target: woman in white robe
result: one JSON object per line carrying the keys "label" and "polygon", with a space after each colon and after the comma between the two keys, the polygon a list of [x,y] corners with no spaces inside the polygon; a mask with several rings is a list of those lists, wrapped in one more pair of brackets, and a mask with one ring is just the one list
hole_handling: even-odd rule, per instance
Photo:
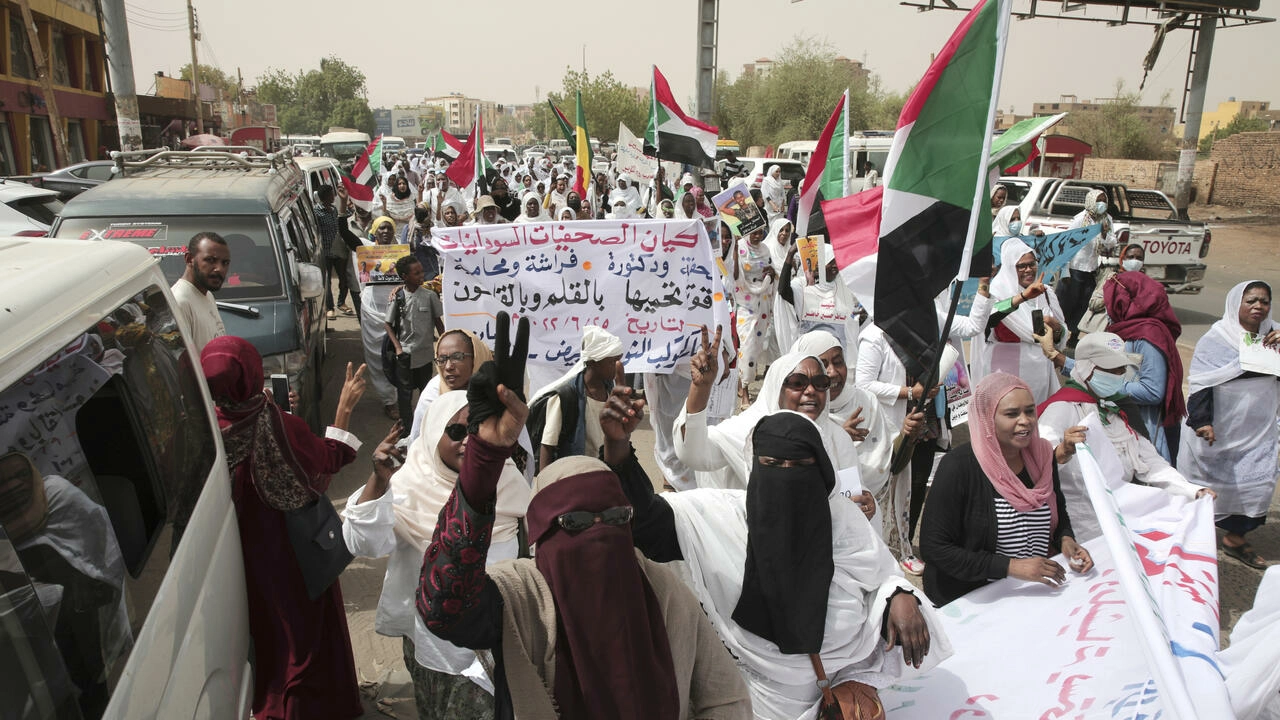
{"label": "woman in white robe", "polygon": [[733,291],[737,314],[736,318],[739,346],[740,400],[745,404],[747,400],[747,387],[777,354],[776,340],[772,328],[777,273],[772,268],[769,252],[763,241],[763,228],[737,240],[738,268]]}
{"label": "woman in white robe", "polygon": [[797,273],[795,264],[791,260],[796,252],[794,243],[782,265],[782,270],[779,275],[779,290],[775,296],[774,309],[774,329],[779,349],[790,347],[800,335],[813,330],[825,330],[831,333],[846,347],[858,348],[861,308],[844,279],[840,277],[832,247],[827,243],[821,243],[820,248],[819,269],[811,283],[804,273]]}
{"label": "woman in white robe", "polygon": [[761,181],[760,189],[764,199],[764,208],[771,223],[774,218],[784,217],[787,209],[786,192],[785,185],[781,178],[781,166],[775,164],[768,171]]}
{"label": "woman in white robe", "polygon": [[990,291],[992,298],[997,300],[988,329],[975,335],[972,341],[971,381],[975,384],[988,375],[1000,371],[1020,377],[1030,388],[1037,404],[1044,402],[1060,385],[1057,368],[1045,356],[1038,341],[1033,336],[1033,310],[1041,310],[1047,327],[1055,332],[1055,346],[1060,350],[1065,347],[1066,335],[1062,311],[1053,289],[1045,286],[1039,279],[1033,251],[1020,239],[1010,238],[1001,246],[1001,268],[992,281]]}
{"label": "woman in white robe", "polygon": [[1256,367],[1245,360],[1250,354],[1276,361],[1268,355],[1280,346],[1280,332],[1271,315],[1271,288],[1265,282],[1240,282],[1227,294],[1223,317],[1196,343],[1189,374],[1188,420],[1182,431],[1179,468],[1188,481],[1211,488],[1219,495],[1215,503],[1216,524],[1227,532],[1222,541],[1224,553],[1258,569],[1267,565],[1251,547],[1244,535],[1265,523],[1276,485],[1280,432],[1276,424],[1280,413],[1280,379],[1274,374],[1247,369]]}

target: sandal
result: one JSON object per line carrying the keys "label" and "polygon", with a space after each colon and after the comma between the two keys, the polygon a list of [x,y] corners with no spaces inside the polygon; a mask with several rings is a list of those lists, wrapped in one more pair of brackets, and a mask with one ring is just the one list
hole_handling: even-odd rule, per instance
{"label": "sandal", "polygon": [[1259,556],[1247,542],[1239,546],[1231,546],[1223,542],[1221,546],[1223,553],[1229,557],[1233,558],[1250,567],[1255,569],[1266,570],[1271,564]]}

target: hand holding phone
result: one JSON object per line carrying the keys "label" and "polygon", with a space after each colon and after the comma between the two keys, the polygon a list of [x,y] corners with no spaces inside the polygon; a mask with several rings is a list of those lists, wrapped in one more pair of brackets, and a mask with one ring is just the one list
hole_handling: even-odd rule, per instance
{"label": "hand holding phone", "polygon": [[1033,335],[1042,336],[1046,333],[1043,310],[1038,308],[1032,310]]}
{"label": "hand holding phone", "polygon": [[290,403],[290,388],[288,376],[283,374],[272,374],[270,378],[272,394],[274,402],[283,410],[287,412],[291,412]]}

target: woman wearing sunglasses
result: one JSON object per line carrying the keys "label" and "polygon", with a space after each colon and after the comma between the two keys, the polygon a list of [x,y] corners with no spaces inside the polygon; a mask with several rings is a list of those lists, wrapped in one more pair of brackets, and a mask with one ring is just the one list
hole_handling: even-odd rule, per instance
{"label": "woman wearing sunglasses", "polygon": [[[424,420],[422,435],[410,444],[403,466],[395,470],[400,454],[392,434],[374,455],[374,471],[365,485],[350,496],[344,510],[343,536],[354,555],[376,558],[389,557],[374,627],[379,634],[403,638],[405,664],[413,680],[419,718],[493,717],[491,685],[468,679],[485,677],[474,652],[457,647],[430,634],[416,616],[414,602],[423,555],[433,535],[440,512],[453,491],[465,456],[469,409],[465,390],[446,392],[432,402]],[[495,501],[488,559],[490,563],[515,558],[519,552],[518,528],[529,502],[530,486],[510,458],[501,466]]]}
{"label": "woman wearing sunglasses", "polygon": [[[779,410],[791,410],[808,416],[818,426],[827,452],[838,472],[842,471],[842,488],[848,490],[854,486],[848,481],[858,476],[859,454],[849,434],[827,413],[828,395],[832,382],[818,356],[798,352],[782,355],[768,370],[756,401],[743,412],[714,426],[708,426],[706,410],[712,385],[718,377],[719,354],[711,349],[719,347],[722,335],[719,328],[711,342],[705,329],[702,333],[702,346],[691,362],[692,387],[684,409],[676,421],[673,433],[678,457],[690,468],[696,471],[699,488],[746,489],[751,460],[746,453],[747,440],[756,423],[765,416]],[[876,513],[871,493],[859,487],[860,493],[850,491],[848,497],[859,505],[869,519]]]}
{"label": "woman wearing sunglasses", "polygon": [[883,717],[876,690],[937,664],[952,651],[930,608],[921,604],[876,531],[841,494],[821,429],[806,415],[788,411],[772,412],[757,422],[751,432],[751,471],[746,490],[702,490],[656,495],[628,440],[643,414],[643,401],[635,400],[630,388],[616,386],[601,422],[607,437],[603,457],[619,478],[635,513],[632,538],[647,558],[662,562],[684,560],[690,584],[723,642],[744,671],[756,718],[811,718],[821,698],[815,673],[819,666],[828,677],[854,682],[862,717]]}
{"label": "woman wearing sunglasses", "polygon": [[554,462],[539,474],[528,514],[529,538],[537,544],[536,557],[484,566],[495,521],[490,509],[501,492],[502,469],[530,412],[519,394],[527,351],[528,322],[523,322],[512,354],[506,354],[506,316],[500,313],[496,361],[481,368],[471,384],[473,428],[457,481],[424,559],[417,608],[430,632],[461,647],[492,650],[496,717],[643,720],[653,718],[746,720],[752,716],[745,683],[693,594],[667,567],[638,557],[633,547],[630,505],[617,477],[601,461],[577,455]]}
{"label": "woman wearing sunglasses", "polygon": [[[1062,320],[1063,313],[1054,290],[1044,284],[1034,252],[1019,238],[1009,238],[1001,245],[1001,266],[990,286],[991,297],[996,300],[985,331],[972,338],[971,379],[975,383],[994,372],[1003,372],[1022,378],[1029,386],[1036,403],[1042,403],[1060,387],[1059,370],[1070,373],[1072,362],[1060,351],[1065,347],[1067,332]],[[1042,315],[1046,334],[1052,333],[1052,351],[1043,351],[1036,335],[1035,311]]]}

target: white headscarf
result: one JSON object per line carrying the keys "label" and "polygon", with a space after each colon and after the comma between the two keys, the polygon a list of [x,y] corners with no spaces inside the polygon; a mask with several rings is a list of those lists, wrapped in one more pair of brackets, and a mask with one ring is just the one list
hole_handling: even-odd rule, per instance
{"label": "white headscarf", "polygon": [[609,204],[611,211],[606,215],[610,219],[631,219],[636,217],[634,210],[629,204],[625,192],[616,189],[610,192]]}
{"label": "white headscarf", "polygon": [[[795,245],[794,226],[785,216],[777,216],[770,221],[769,230],[764,242],[765,246],[769,249],[772,264],[776,273],[780,273],[791,246]],[[778,239],[779,232],[783,226],[792,226],[792,236],[789,240],[787,246],[782,246]]]}
{"label": "white headscarf", "polygon": [[771,201],[785,211],[785,188],[783,182],[780,177],[775,178],[774,173],[776,172],[780,175],[781,168],[777,164],[771,167],[762,180],[760,190],[766,201]]}
{"label": "white headscarf", "polygon": [[[1018,295],[1023,289],[1018,281],[1016,265],[1023,256],[1034,251],[1020,239],[1010,238],[1004,242],[1001,248],[1001,268],[991,283],[990,293],[993,299],[999,301]],[[1051,316],[1062,320],[1063,314],[1055,294],[1050,288],[1044,295],[1022,303],[1003,320],[1004,325],[1026,342],[1032,343],[1036,342],[1032,337],[1032,309],[1048,309]]]}
{"label": "white headscarf", "polygon": [[[457,483],[458,473],[445,464],[438,451],[438,443],[451,419],[467,404],[466,391],[459,390],[444,393],[431,404],[426,416],[422,433],[410,446],[404,465],[391,479],[391,486],[405,499],[394,506],[396,516],[394,529],[397,536],[424,553],[431,540],[440,512]],[[492,540],[495,544],[516,539],[519,519],[524,516],[530,495],[528,482],[509,458],[504,465],[498,484]]]}
{"label": "white headscarf", "polygon": [[1011,221],[1013,213],[1019,210],[1019,206],[1015,205],[1006,205],[998,210],[992,225],[993,236],[997,236],[1006,237],[1014,235],[1011,230],[1009,224]]}
{"label": "white headscarf", "polygon": [[[515,221],[517,224],[545,221],[551,220],[542,206],[540,197],[536,191],[527,191],[521,197],[520,214]],[[534,217],[530,217],[527,213],[527,205],[530,200],[536,201],[538,208],[538,215]]]}
{"label": "white headscarf", "polygon": [[[1239,321],[1239,310],[1247,285],[1257,281],[1251,280],[1236,284],[1226,295],[1224,314],[1196,344],[1188,377],[1191,393],[1219,385],[1240,376],[1244,372],[1240,363],[1240,348],[1246,331]],[[1264,336],[1276,327],[1270,311],[1259,325],[1259,334]]]}

